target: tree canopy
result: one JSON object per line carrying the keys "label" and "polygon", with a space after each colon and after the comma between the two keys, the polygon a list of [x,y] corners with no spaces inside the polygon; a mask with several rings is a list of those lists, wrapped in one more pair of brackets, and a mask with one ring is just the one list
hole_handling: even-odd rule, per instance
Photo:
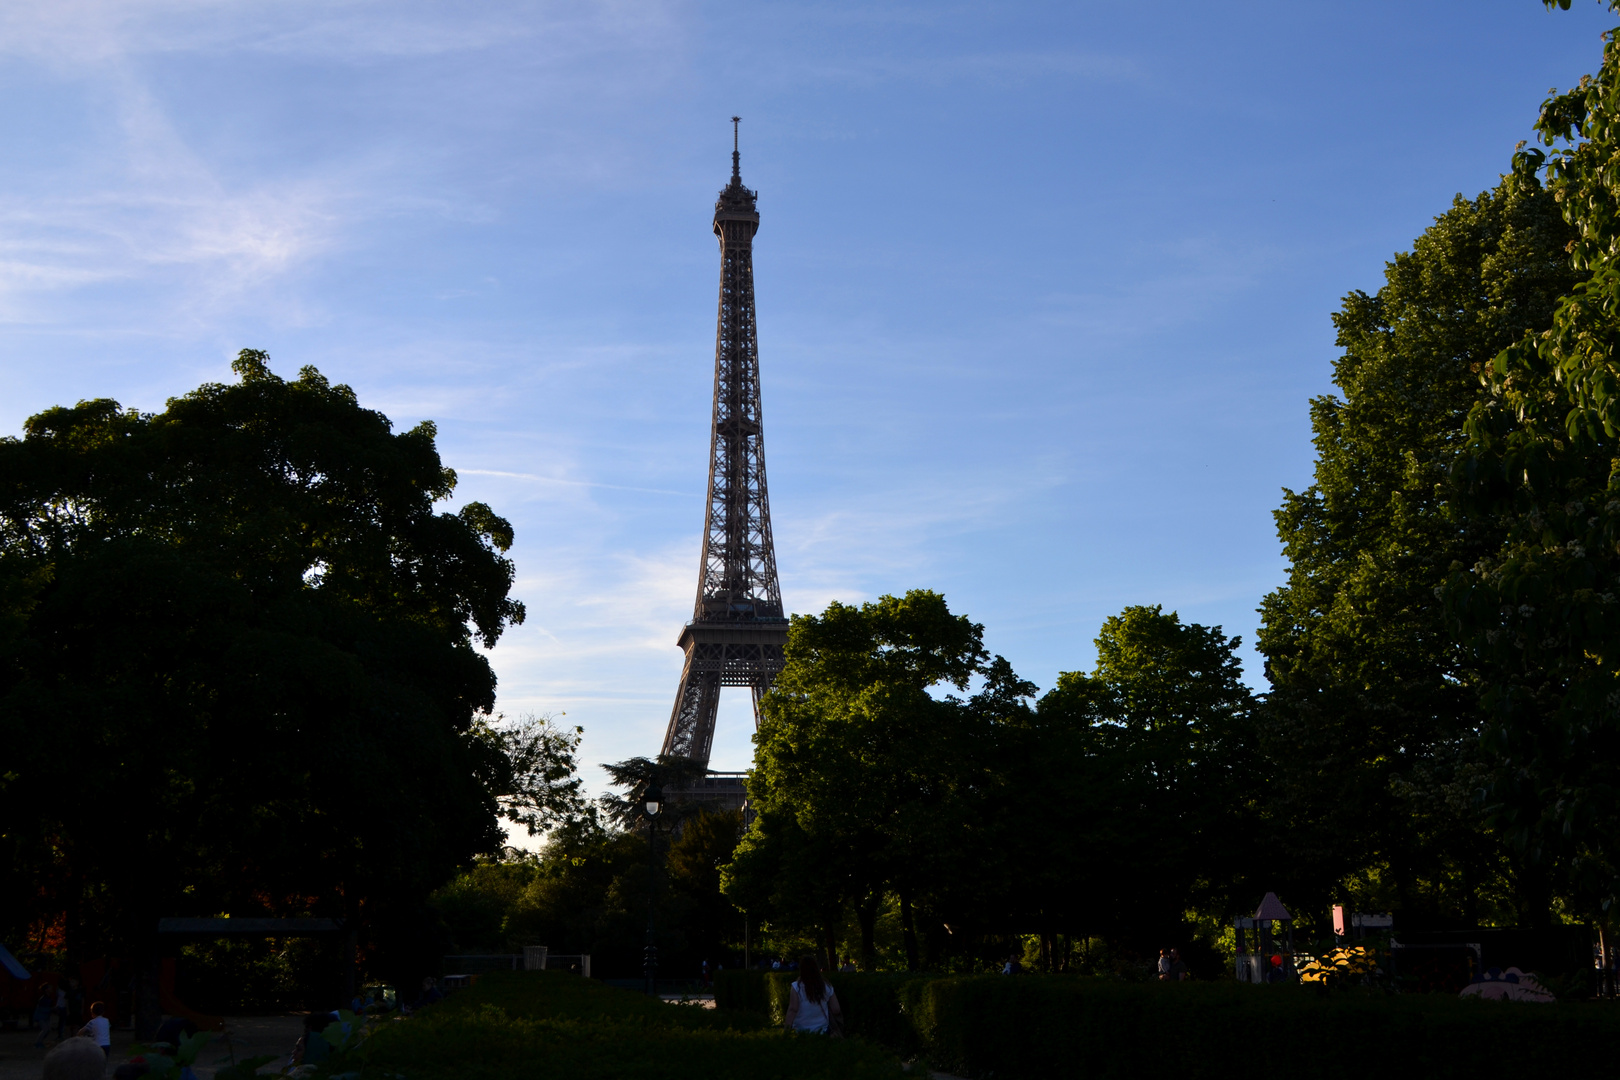
{"label": "tree canopy", "polygon": [[[1466,450],[1465,420],[1481,396],[1480,373],[1522,333],[1548,328],[1560,297],[1582,280],[1564,251],[1572,236],[1550,192],[1510,177],[1472,200],[1459,197],[1412,246],[1386,266],[1385,283],[1375,295],[1352,291],[1334,317],[1341,352],[1333,372],[1342,397],[1322,396],[1310,403],[1317,458],[1314,484],[1303,492],[1287,492],[1275,519],[1289,564],[1287,583],[1262,600],[1259,643],[1272,687],[1264,717],[1271,792],[1269,812],[1294,894],[1325,905],[1349,877],[1358,879],[1363,903],[1437,917],[1481,917],[1477,898],[1500,878],[1496,846],[1479,835],[1482,821],[1439,794],[1447,785],[1470,784],[1481,717],[1471,658],[1449,630],[1438,590],[1455,562],[1471,565],[1501,543],[1504,531],[1494,519],[1460,513],[1449,477]],[[1546,892],[1521,876],[1503,883],[1521,908],[1546,906]]]}
{"label": "tree canopy", "polygon": [[786,669],[766,698],[749,792],[756,816],[726,873],[727,895],[780,933],[796,930],[836,957],[844,919],[852,919],[864,964],[873,964],[880,917],[893,913],[906,962],[911,967],[1024,953],[1024,936],[1038,938],[1045,961],[1061,967],[1074,941],[1107,934],[1141,949],[1164,934],[1180,935],[1189,897],[1221,890],[1233,877],[1245,796],[1236,781],[1252,705],[1234,653],[1238,641],[1155,608],[1129,608],[1102,628],[1097,671],[1062,675],[1058,687],[1031,706],[1037,689],[982,647],[983,627],[950,611],[942,595],[919,590],[857,606],[834,603],[820,616],[796,616],[789,634]]}
{"label": "tree canopy", "polygon": [[1552,153],[1522,148],[1514,157],[1515,181],[1532,188],[1540,171],[1572,232],[1567,251],[1583,277],[1559,303],[1549,326],[1533,328],[1500,352],[1484,373],[1485,390],[1467,418],[1468,454],[1457,470],[1460,504],[1472,518],[1492,522],[1503,542],[1476,560],[1455,562],[1445,592],[1455,631],[1479,667],[1486,715],[1482,744],[1494,767],[1484,798],[1493,821],[1527,862],[1546,868],[1563,865],[1577,910],[1605,918],[1620,896],[1620,770],[1620,447],[1620,322],[1614,305],[1620,294],[1620,225],[1613,162],[1620,149],[1620,46],[1610,32],[1598,74],[1543,102],[1537,137]]}
{"label": "tree canopy", "polygon": [[7,880],[32,884],[5,894],[5,922],[14,928],[55,924],[70,955],[144,947],[160,916],[217,912],[332,915],[365,920],[379,941],[418,918],[425,895],[475,854],[499,848],[501,799],[516,820],[538,825],[569,803],[567,783],[545,759],[573,750],[533,729],[509,731],[480,720],[494,705],[495,677],[483,653],[524,611],[510,596],[512,527],[482,503],[438,513],[456,482],[437,454],[431,422],[395,434],[388,419],[308,367],[290,382],[271,373],[265,354],[245,349],[235,363],[238,383],[205,385],[149,415],[101,399],[46,411],[27,420],[23,438],[0,440],[0,742],[7,747],[0,797],[0,855]]}

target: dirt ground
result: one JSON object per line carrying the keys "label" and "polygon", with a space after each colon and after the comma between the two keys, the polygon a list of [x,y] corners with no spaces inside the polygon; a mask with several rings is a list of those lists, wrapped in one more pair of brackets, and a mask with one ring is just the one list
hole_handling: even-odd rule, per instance
{"label": "dirt ground", "polygon": [[[226,1031],[206,1047],[199,1057],[196,1070],[201,1080],[211,1080],[215,1069],[232,1061],[263,1054],[276,1054],[278,1059],[263,1071],[275,1071],[285,1064],[302,1030],[302,1017],[297,1015],[228,1017],[226,1021]],[[48,1039],[46,1049],[33,1048],[38,1032],[0,1031],[0,1080],[40,1080],[43,1057],[54,1040]],[[134,1041],[132,1030],[114,1030],[108,1074],[127,1058],[129,1048]]]}

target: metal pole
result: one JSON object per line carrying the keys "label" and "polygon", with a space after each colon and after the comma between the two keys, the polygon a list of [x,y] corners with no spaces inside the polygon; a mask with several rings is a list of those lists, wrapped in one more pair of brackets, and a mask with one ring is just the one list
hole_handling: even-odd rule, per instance
{"label": "metal pole", "polygon": [[657,953],[655,939],[656,857],[656,830],[654,817],[648,814],[649,836],[649,864],[648,917],[644,958],[644,972],[647,984],[646,992],[650,997],[656,994]]}
{"label": "metal pole", "polygon": [[1596,927],[1598,939],[1596,949],[1596,990],[1599,999],[1607,997],[1607,989],[1606,970],[1608,965],[1607,946],[1603,925],[1600,921]]}

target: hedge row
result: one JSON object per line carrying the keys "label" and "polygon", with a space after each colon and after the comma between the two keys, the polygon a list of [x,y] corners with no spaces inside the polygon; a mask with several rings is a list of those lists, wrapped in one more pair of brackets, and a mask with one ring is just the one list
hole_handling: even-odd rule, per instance
{"label": "hedge row", "polygon": [[768,1010],[760,1007],[729,1009],[677,1008],[637,991],[623,989],[563,971],[537,972],[495,972],[479,976],[473,989],[458,991],[432,1010],[433,1015],[454,1014],[495,1006],[510,1015],[530,1019],[608,1021],[632,1021],[665,1027],[708,1028],[753,1031],[770,1027]]}
{"label": "hedge row", "polygon": [[[1295,1073],[1333,1079],[1380,1074],[1469,1078],[1517,1069],[1545,1075],[1570,1070],[1607,1070],[1620,1037],[1620,1007],[1595,1002],[1540,1005],[1460,999],[1447,995],[1376,995],[1353,992],[1324,993],[1296,985],[1258,987],[1227,983],[1130,984],[1074,976],[986,976],[955,978],[843,975],[831,979],[844,1008],[847,1032],[877,1041],[904,1057],[920,1053],[932,1067],[963,1076],[1016,1080],[1059,1077],[1119,1077],[1157,1074],[1196,1078]],[[788,979],[763,973],[727,972],[716,998],[766,1017],[757,1002],[780,1000]]]}
{"label": "hedge row", "polygon": [[626,1080],[753,1080],[762,1076],[788,1080],[897,1080],[904,1075],[897,1059],[875,1043],[788,1036],[768,1024],[762,1013],[733,1013],[667,1004],[563,972],[524,972],[483,975],[476,986],[410,1018],[386,1024],[363,1044],[358,1059],[335,1062],[331,1073],[349,1073],[358,1065],[363,1080]]}
{"label": "hedge row", "polygon": [[[934,977],[916,974],[840,974],[830,978],[843,1012],[846,1035],[868,1039],[890,1048],[909,1059],[923,1050],[917,1031],[902,1005],[902,989],[910,984],[928,982]],[[783,1023],[791,984],[795,976],[785,973],[744,970],[728,970],[717,973],[714,986],[717,1009],[724,1013],[754,1014],[774,1025]]]}

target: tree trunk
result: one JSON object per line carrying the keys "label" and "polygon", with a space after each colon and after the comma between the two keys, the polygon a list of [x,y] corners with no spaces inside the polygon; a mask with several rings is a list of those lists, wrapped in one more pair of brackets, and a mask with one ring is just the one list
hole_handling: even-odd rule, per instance
{"label": "tree trunk", "polygon": [[139,1042],[146,1042],[153,1038],[162,1022],[161,996],[161,968],[162,962],[155,945],[148,945],[146,953],[138,959],[133,998],[135,1037]]}
{"label": "tree trunk", "polygon": [[1534,861],[1532,856],[1527,854],[1516,875],[1518,879],[1519,921],[1521,926],[1532,929],[1541,929],[1551,925],[1551,906],[1552,892],[1550,877],[1544,865]]}
{"label": "tree trunk", "polygon": [[871,971],[875,969],[875,924],[882,897],[882,893],[872,893],[857,908],[857,916],[860,928],[862,953],[861,960],[861,971]]}
{"label": "tree trunk", "polygon": [[837,970],[837,939],[836,930],[837,922],[833,919],[828,919],[824,925],[823,930],[823,953],[822,965],[825,972],[833,972]]}
{"label": "tree trunk", "polygon": [[1611,998],[1615,996],[1613,964],[1609,912],[1605,910],[1598,925],[1599,937],[1599,953],[1600,971],[1598,983],[1598,994],[1600,998]]}
{"label": "tree trunk", "polygon": [[900,910],[907,967],[908,971],[916,971],[919,967],[918,945],[912,909],[908,892],[901,890],[900,895]]}
{"label": "tree trunk", "polygon": [[1479,925],[1478,899],[1475,881],[1484,875],[1476,873],[1476,864],[1474,859],[1465,856],[1461,864],[1463,910],[1465,922],[1471,927]]}

